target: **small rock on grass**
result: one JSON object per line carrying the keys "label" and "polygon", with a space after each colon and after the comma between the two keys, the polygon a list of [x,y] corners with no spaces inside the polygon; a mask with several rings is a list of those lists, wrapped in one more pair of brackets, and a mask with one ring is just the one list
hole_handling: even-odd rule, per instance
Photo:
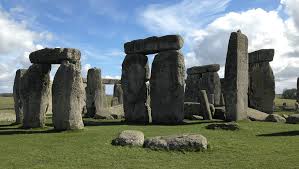
{"label": "small rock on grass", "polygon": [[127,146],[142,146],[144,142],[144,136],[143,132],[135,130],[125,130],[121,132],[118,137],[113,140],[112,141],[112,145]]}
{"label": "small rock on grass", "polygon": [[211,124],[207,126],[206,125],[206,129],[215,129],[213,130],[217,129],[230,130],[234,131],[235,130],[239,130],[240,128],[238,124],[239,123],[213,123],[215,124]]}

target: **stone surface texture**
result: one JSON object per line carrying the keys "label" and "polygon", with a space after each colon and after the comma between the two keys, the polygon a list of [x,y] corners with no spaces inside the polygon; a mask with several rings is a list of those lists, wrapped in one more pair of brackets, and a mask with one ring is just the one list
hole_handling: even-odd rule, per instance
{"label": "stone surface texture", "polygon": [[208,129],[215,129],[213,130],[217,129],[230,130],[239,130],[240,128],[238,124],[239,123],[213,123],[215,124],[211,124],[205,127]]}
{"label": "stone surface texture", "polygon": [[144,135],[141,131],[133,130],[125,130],[121,132],[118,137],[113,140],[112,143],[113,145],[126,146],[143,146],[144,142]]}
{"label": "stone surface texture", "polygon": [[181,135],[161,136],[154,137],[146,139],[144,142],[144,147],[147,148],[155,150],[167,150],[186,151],[201,151],[206,150],[208,146],[208,142],[206,138],[203,136],[199,134],[183,134]]}
{"label": "stone surface texture", "polygon": [[299,124],[299,114],[291,114],[293,115],[289,115],[286,120],[286,123],[293,124]]}
{"label": "stone surface texture", "polygon": [[152,66],[150,84],[150,88],[152,123],[163,123],[168,124],[181,123],[184,118],[184,84],[185,70],[184,57],[179,51],[173,50],[171,51],[161,52],[155,56]]}
{"label": "stone surface texture", "polygon": [[80,62],[73,64],[68,61],[64,61],[60,66],[57,71],[53,81],[52,90],[53,114],[52,120],[55,130],[71,130],[80,129],[84,128],[82,117],[82,113],[84,106],[84,90],[83,83],[81,75],[81,66]]}
{"label": "stone surface texture", "polygon": [[23,128],[35,128],[44,127],[45,123],[45,116],[47,109],[49,105],[50,83],[50,78],[51,64],[32,64],[24,74],[21,79],[21,86],[20,91],[21,97],[21,101],[23,105]]}
{"label": "stone surface texture", "polygon": [[269,115],[268,115],[266,119],[265,120],[265,121],[270,122],[274,122],[285,123],[286,121],[287,120],[283,117],[279,115],[275,114],[271,114]]}
{"label": "stone surface texture", "polygon": [[45,49],[38,50],[34,52],[32,52],[29,56],[31,63],[46,64],[59,64],[66,60],[73,63],[79,61],[81,56],[80,50],[71,48],[43,48]]}
{"label": "stone surface texture", "polygon": [[16,72],[14,82],[13,89],[14,107],[15,112],[16,116],[16,124],[21,124],[23,121],[23,104],[21,99],[20,88],[22,84],[21,79],[27,70],[25,69],[18,69]]}
{"label": "stone surface texture", "polygon": [[248,40],[246,36],[239,31],[237,32],[232,32],[230,36],[226,60],[225,69],[224,95],[225,97],[226,116],[227,120],[232,121],[242,120],[248,118],[246,113],[248,105]]}
{"label": "stone surface texture", "polygon": [[200,105],[202,113],[203,114],[203,118],[206,120],[212,120],[212,113],[211,115],[210,105],[208,100],[207,95],[205,90],[201,90],[200,93],[201,107]]}
{"label": "stone surface texture", "polygon": [[148,60],[147,56],[140,54],[127,54],[122,64],[122,70],[121,85],[123,92],[123,103],[125,115],[126,122],[133,123],[149,123],[149,110],[147,90],[146,83],[149,78],[149,69]]}

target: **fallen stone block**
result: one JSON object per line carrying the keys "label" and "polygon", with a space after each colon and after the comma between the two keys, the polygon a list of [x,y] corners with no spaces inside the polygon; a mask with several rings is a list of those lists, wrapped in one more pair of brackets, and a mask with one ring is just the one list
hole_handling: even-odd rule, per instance
{"label": "fallen stone block", "polygon": [[143,132],[135,130],[125,130],[121,132],[118,137],[113,140],[112,141],[112,145],[121,146],[143,146],[144,142],[144,136]]}

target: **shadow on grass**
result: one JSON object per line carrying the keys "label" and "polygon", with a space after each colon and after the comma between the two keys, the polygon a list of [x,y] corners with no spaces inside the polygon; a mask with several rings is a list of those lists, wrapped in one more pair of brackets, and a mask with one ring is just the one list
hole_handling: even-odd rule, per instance
{"label": "shadow on grass", "polygon": [[256,136],[266,137],[279,136],[299,136],[299,130],[297,130],[293,131],[281,132],[276,133],[262,134]]}
{"label": "shadow on grass", "polygon": [[59,131],[55,131],[54,129],[46,130],[33,130],[17,129],[17,131],[15,127],[15,130],[12,130],[8,129],[5,131],[0,131],[0,135],[9,135],[24,134],[36,134],[51,133],[59,133]]}

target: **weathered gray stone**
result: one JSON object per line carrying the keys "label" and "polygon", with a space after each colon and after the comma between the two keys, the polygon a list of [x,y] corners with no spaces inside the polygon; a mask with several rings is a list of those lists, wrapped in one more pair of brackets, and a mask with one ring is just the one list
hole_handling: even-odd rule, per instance
{"label": "weathered gray stone", "polygon": [[55,75],[52,87],[53,116],[52,119],[55,130],[66,130],[81,129],[84,127],[81,113],[82,113],[84,106],[84,93],[83,82],[81,76],[81,66],[79,61],[75,64],[65,61],[60,65]]}
{"label": "weathered gray stone", "polygon": [[103,78],[102,81],[103,84],[120,84],[121,82],[121,80],[119,79],[109,79]]}
{"label": "weathered gray stone", "polygon": [[226,111],[226,116],[227,120],[232,121],[247,119],[246,113],[248,105],[248,46],[248,40],[246,36],[239,31],[237,32],[232,32],[230,38],[228,46],[225,69],[225,76],[224,91]]}
{"label": "weathered gray stone", "polygon": [[[202,90],[206,90],[209,100],[211,104],[215,104],[216,106],[220,105],[221,89],[221,84],[219,76],[217,72],[206,72],[202,73],[188,74],[186,82],[185,95],[185,101],[192,102],[201,102],[198,96],[199,96],[199,91]],[[198,67],[208,70],[209,66],[213,67],[217,67],[216,65],[207,65],[205,66]],[[219,69],[219,64],[218,66]]]}
{"label": "weathered gray stone", "polygon": [[273,59],[275,51],[274,49],[263,49],[259,50],[249,53],[249,64],[256,63],[267,62],[271,62]]}
{"label": "weathered gray stone", "polygon": [[97,68],[92,68],[88,70],[87,77],[86,97],[86,102],[87,112],[86,116],[90,117],[94,117],[94,115],[98,112],[100,112],[102,108],[104,108],[104,97],[102,84],[101,77],[101,70]]}
{"label": "weathered gray stone", "polygon": [[13,92],[14,104],[14,108],[16,116],[16,124],[21,124],[23,121],[23,104],[21,99],[20,88],[22,84],[21,79],[27,70],[25,69],[18,69],[16,72],[14,81]]}
{"label": "weathered gray stone", "polygon": [[20,90],[21,96],[21,101],[23,105],[23,114],[24,112],[23,121],[23,128],[35,128],[44,127],[45,123],[45,115],[47,111],[47,108],[49,104],[50,84],[50,76],[51,64],[32,64],[28,69],[22,77],[21,80],[21,86]]}
{"label": "weathered gray stone", "polygon": [[248,118],[253,121],[265,121],[268,116],[268,114],[260,111],[259,110],[251,109],[253,108],[248,108],[247,111]]}
{"label": "weathered gray stone", "polygon": [[202,115],[203,113],[203,118],[206,120],[212,120],[212,115],[210,109],[210,105],[208,101],[207,95],[205,90],[201,90],[200,92],[201,108],[202,113],[203,111]]}
{"label": "weathered gray stone", "polygon": [[293,124],[299,124],[299,114],[291,114],[293,115],[289,115],[286,120],[286,123]]}
{"label": "weathered gray stone", "polygon": [[173,51],[162,52],[156,55],[152,64],[151,76],[150,83],[150,90],[152,118],[152,123],[163,123],[167,124],[180,123],[184,120],[184,83],[185,69],[184,58],[182,54],[178,51],[173,50]]}
{"label": "weathered gray stone", "polygon": [[206,150],[208,146],[208,142],[206,138],[203,136],[199,134],[183,134],[181,135],[161,136],[154,137],[146,139],[144,142],[144,147],[147,148],[154,150],[167,150],[186,151],[201,151]]}
{"label": "weathered gray stone", "polygon": [[297,79],[297,97],[296,101],[299,102],[299,76]]}
{"label": "weathered gray stone", "polygon": [[214,119],[217,119],[226,120],[225,111],[225,106],[220,106],[222,107],[215,107],[215,112],[213,116]]}
{"label": "weathered gray stone", "polygon": [[149,123],[149,114],[147,94],[146,82],[149,78],[149,71],[148,60],[147,56],[140,54],[127,54],[122,64],[122,69],[121,86],[123,90],[123,103],[126,121],[130,123]]}
{"label": "weathered gray stone", "polygon": [[34,52],[30,53],[29,57],[31,62],[31,63],[46,64],[59,64],[66,60],[73,63],[79,61],[81,56],[81,54],[79,50],[78,49],[68,48],[43,48],[45,49],[38,50]]}
{"label": "weathered gray stone", "polygon": [[111,101],[111,106],[114,106],[119,105],[118,98],[117,97],[113,97]]}
{"label": "weathered gray stone", "polygon": [[143,146],[144,142],[144,135],[141,131],[133,130],[123,130],[119,135],[119,136],[112,141],[112,145],[129,146]]}
{"label": "weathered gray stone", "polygon": [[[270,114],[273,113],[273,106],[275,95],[275,81],[273,72],[269,63],[270,62],[268,61],[273,59],[274,54],[274,50],[270,50],[260,50],[249,54],[249,60],[253,57],[256,62],[249,63],[249,80],[248,101],[249,107],[265,112]],[[272,58],[265,61],[261,59],[264,58]]]}
{"label": "weathered gray stone", "polygon": [[218,72],[220,69],[220,65],[218,64],[211,64],[209,65],[199,66],[195,66],[187,69],[187,73],[188,75],[195,74],[200,74],[208,72]]}
{"label": "weathered gray stone", "polygon": [[123,104],[123,91],[121,85],[122,84],[114,84],[113,97],[116,97],[118,99],[118,103],[121,104]]}
{"label": "weathered gray stone", "polygon": [[211,124],[205,127],[208,129],[213,129],[213,130],[217,129],[230,130],[234,130],[232,131],[237,130],[241,129],[240,128],[238,124],[239,123],[213,123],[215,124]]}
{"label": "weathered gray stone", "polygon": [[274,122],[285,123],[286,121],[287,120],[283,117],[279,115],[275,114],[271,114],[269,115],[268,115],[266,119],[265,120],[265,121],[270,122]]}
{"label": "weathered gray stone", "polygon": [[166,35],[168,36],[156,37],[151,37],[144,39],[135,40],[124,44],[125,53],[128,54],[132,54],[136,53],[141,54],[152,54],[157,53],[163,51],[174,50],[178,50],[182,48],[184,43],[183,38],[179,35]]}

